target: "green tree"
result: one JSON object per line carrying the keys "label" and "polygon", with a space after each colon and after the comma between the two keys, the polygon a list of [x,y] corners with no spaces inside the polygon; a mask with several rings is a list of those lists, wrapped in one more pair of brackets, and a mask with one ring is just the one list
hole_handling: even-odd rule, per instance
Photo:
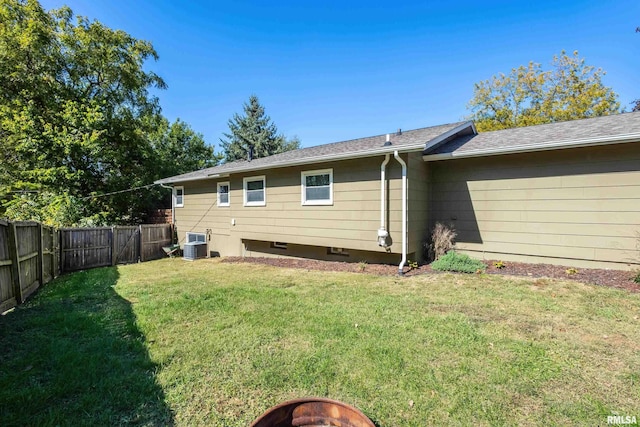
{"label": "green tree", "polygon": [[[186,123],[178,119],[171,124],[164,118],[160,118],[155,126],[155,132],[150,136],[154,157],[154,180],[215,166],[222,160],[223,155],[214,152],[214,148],[206,143],[202,134],[196,132]],[[170,193],[165,190],[156,188],[148,191],[153,200],[161,200],[163,205],[170,205]]]}
{"label": "green tree", "polygon": [[601,82],[605,72],[601,69],[586,65],[575,51],[572,57],[562,51],[560,55],[553,58],[551,70],[544,71],[540,64],[531,62],[527,65],[512,69],[509,75],[501,74],[475,84],[473,97],[468,105],[472,112],[470,118],[474,120],[479,131],[488,131],[606,115],[621,112],[617,94]]}
{"label": "green tree", "polygon": [[206,144],[203,135],[194,131],[188,124],[179,119],[170,124],[165,118],[161,118],[151,139],[154,154],[156,158],[156,175],[160,178],[176,175],[214,166],[222,160],[222,155],[214,153],[213,147]]}
{"label": "green tree", "polygon": [[186,123],[179,121],[171,125],[162,117],[157,97],[151,95],[149,89],[166,89],[164,81],[154,73],[143,68],[147,61],[159,59],[150,42],[136,39],[123,31],[111,29],[98,22],[76,17],[68,7],[46,12],[36,0],[0,0],[0,200],[2,204],[0,214],[21,219],[37,219],[58,225],[70,225],[81,222],[94,223],[124,223],[141,221],[149,208],[158,204],[159,193],[153,191],[123,192],[119,190],[145,186],[158,178],[217,162],[210,147]]}
{"label": "green tree", "polygon": [[230,133],[224,133],[224,138],[220,139],[226,162],[247,159],[251,149],[253,158],[260,158],[299,148],[301,143],[297,137],[287,140],[283,135],[278,133],[277,127],[265,113],[264,107],[260,103],[256,95],[252,95],[247,103],[243,105],[244,115],[235,114],[228,122]]}

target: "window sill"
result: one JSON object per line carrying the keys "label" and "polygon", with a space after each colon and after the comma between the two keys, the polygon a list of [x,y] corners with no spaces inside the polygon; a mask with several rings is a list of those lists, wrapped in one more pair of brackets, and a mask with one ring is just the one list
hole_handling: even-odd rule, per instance
{"label": "window sill", "polygon": [[328,200],[326,201],[308,201],[302,202],[302,206],[329,206],[333,205],[333,201]]}

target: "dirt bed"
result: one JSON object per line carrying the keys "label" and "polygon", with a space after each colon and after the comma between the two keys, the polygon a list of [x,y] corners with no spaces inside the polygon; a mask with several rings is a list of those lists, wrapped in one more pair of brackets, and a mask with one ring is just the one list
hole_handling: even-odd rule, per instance
{"label": "dirt bed", "polygon": [[[494,266],[494,260],[484,261],[488,266],[486,273],[513,276],[521,276],[535,278],[550,278],[576,281],[586,283],[625,289],[632,292],[640,292],[640,285],[633,282],[633,273],[629,271],[596,269],[575,269],[575,272],[567,272],[572,267],[543,264],[533,264],[510,262],[504,262],[504,267],[499,269]],[[338,262],[303,259],[277,258],[256,258],[226,257],[221,262],[234,263],[247,262],[289,268],[297,268],[310,270],[351,272],[384,275],[398,275],[398,268],[394,265]],[[415,269],[404,268],[405,276],[410,276],[424,274],[441,274],[441,272],[435,271],[428,265],[422,265]]]}

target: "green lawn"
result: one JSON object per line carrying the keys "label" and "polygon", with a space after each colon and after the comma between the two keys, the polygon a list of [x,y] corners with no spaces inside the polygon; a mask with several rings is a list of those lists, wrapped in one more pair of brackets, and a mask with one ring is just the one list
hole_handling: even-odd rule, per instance
{"label": "green lawn", "polygon": [[225,264],[212,259],[188,263],[178,258],[133,265],[92,270],[63,276],[42,289],[30,302],[0,318],[0,424],[5,425],[190,425],[245,426],[271,406],[288,399],[313,395],[337,399],[358,407],[379,426],[470,425],[606,425],[606,415],[640,416],[640,295],[612,289],[544,279],[513,279],[484,275],[439,275],[404,278],[272,268],[253,264]]}

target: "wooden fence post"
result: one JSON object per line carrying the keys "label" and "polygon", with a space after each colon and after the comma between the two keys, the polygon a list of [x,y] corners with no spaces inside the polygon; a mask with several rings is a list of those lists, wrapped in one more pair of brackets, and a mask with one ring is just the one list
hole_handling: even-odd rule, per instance
{"label": "wooden fence post", "polygon": [[63,240],[64,232],[63,230],[59,230],[59,238],[58,242],[59,246],[59,271],[60,275],[64,273],[65,254],[64,249],[64,244]]}
{"label": "wooden fence post", "polygon": [[37,272],[39,280],[39,285],[41,288],[44,284],[44,251],[43,232],[43,228],[42,223],[38,222],[37,227],[38,232],[37,233],[39,237],[38,242],[38,254],[36,260],[38,266],[38,270]]}
{"label": "wooden fence post", "polygon": [[57,257],[56,254],[57,250],[56,239],[56,231],[54,227],[52,225],[49,232],[51,236],[51,264],[50,262],[51,276],[52,280],[55,279],[56,275],[56,269],[55,265]]}
{"label": "wooden fence post", "polygon": [[143,226],[139,224],[139,253],[140,255],[139,262],[143,262],[145,261],[144,256],[144,243],[143,230]]}
{"label": "wooden fence post", "polygon": [[61,232],[59,229],[53,229],[54,249],[54,258],[55,262],[54,269],[54,278],[61,274],[61,268],[60,264],[61,256],[61,248],[60,244]]}
{"label": "wooden fence post", "polygon": [[116,227],[114,226],[112,227],[111,228],[111,265],[115,267],[117,260],[117,252],[116,231]]}
{"label": "wooden fence post", "polygon": [[9,245],[8,245],[10,256],[12,263],[12,278],[14,290],[14,294],[17,304],[21,304],[23,302],[22,293],[22,288],[20,270],[17,235],[15,223],[11,222],[9,225]]}

